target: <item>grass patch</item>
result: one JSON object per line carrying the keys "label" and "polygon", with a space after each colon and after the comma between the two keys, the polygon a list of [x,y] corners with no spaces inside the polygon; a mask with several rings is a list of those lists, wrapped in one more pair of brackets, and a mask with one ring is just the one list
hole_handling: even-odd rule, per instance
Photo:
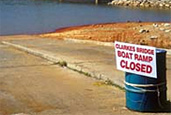
{"label": "grass patch", "polygon": [[101,78],[95,77],[93,77],[90,73],[82,71],[83,70],[78,70],[67,66],[67,62],[65,61],[60,61],[54,64],[57,64],[62,67],[66,67],[71,70],[79,73],[85,75],[85,76],[94,78],[98,80],[103,80],[94,84],[95,85],[100,86],[104,85],[108,85],[113,86],[120,89],[121,90],[125,91],[126,90],[122,87],[116,84],[111,80],[109,78],[105,80],[104,80],[100,77]]}
{"label": "grass patch", "polygon": [[90,74],[87,72],[79,71],[79,70],[68,67],[67,68],[69,69],[79,73],[84,75],[88,77],[92,77],[91,74]]}
{"label": "grass patch", "polygon": [[114,83],[112,80],[108,79],[106,81],[105,79],[105,84],[108,85],[114,86],[120,89],[121,90],[125,91],[126,90],[122,87]]}
{"label": "grass patch", "polygon": [[[96,82],[94,85],[100,86],[107,85],[113,86],[123,91],[124,91],[126,90],[122,87],[116,84],[111,80],[109,78],[106,80],[104,82],[101,77],[100,80],[102,80],[101,82]],[[68,67],[67,68],[77,72],[81,74],[86,75],[87,77],[91,77],[93,76],[87,72],[79,71],[79,70]],[[98,80],[99,80],[99,78],[97,77],[93,77],[94,78]]]}
{"label": "grass patch", "polygon": [[98,86],[107,86],[107,84],[103,81],[96,81],[98,82],[94,82],[93,85]]}
{"label": "grass patch", "polygon": [[55,64],[57,64],[62,67],[67,67],[67,62],[65,61],[60,61]]}

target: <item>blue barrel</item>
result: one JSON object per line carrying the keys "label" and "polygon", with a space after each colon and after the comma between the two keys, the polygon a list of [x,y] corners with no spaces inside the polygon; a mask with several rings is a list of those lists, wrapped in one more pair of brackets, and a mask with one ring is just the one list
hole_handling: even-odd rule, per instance
{"label": "blue barrel", "polygon": [[167,100],[166,93],[167,88],[166,85],[166,51],[164,50],[157,49],[156,52],[156,56],[157,74],[157,79],[151,78],[144,76],[126,72],[125,75],[125,80],[126,98],[126,107],[129,109],[137,111],[146,112],[152,112],[161,111],[163,110]]}

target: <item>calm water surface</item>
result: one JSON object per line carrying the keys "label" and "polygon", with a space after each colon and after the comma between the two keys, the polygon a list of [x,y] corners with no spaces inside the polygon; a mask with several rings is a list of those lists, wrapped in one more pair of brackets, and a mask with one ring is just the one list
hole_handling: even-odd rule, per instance
{"label": "calm water surface", "polygon": [[59,3],[58,1],[54,0],[0,0],[0,35],[19,34],[31,34],[47,32],[53,31],[58,28],[70,26],[90,24],[99,23],[117,22],[132,21],[139,21],[137,20],[146,21],[171,21],[171,17],[170,10],[166,10],[146,9],[136,9],[116,7],[104,5],[95,5],[92,3]]}

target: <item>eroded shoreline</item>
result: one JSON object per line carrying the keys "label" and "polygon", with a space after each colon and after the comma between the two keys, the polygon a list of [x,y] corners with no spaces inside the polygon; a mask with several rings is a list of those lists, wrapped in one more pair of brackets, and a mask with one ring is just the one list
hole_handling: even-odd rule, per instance
{"label": "eroded shoreline", "polygon": [[56,29],[55,31],[46,33],[30,35],[12,35],[0,36],[1,41],[2,40],[19,39],[36,39],[41,38],[60,39],[71,39],[86,40],[90,40],[111,43],[115,41],[127,42],[129,43],[145,45],[154,46],[160,48],[162,48],[171,49],[171,36],[170,38],[171,32],[171,23],[169,22],[124,22],[122,23],[108,23],[98,24],[86,25],[69,27]]}
{"label": "eroded shoreline", "polygon": [[170,36],[171,28],[171,24],[169,21],[168,23],[162,22],[127,22],[123,23],[113,23],[97,24],[81,26],[77,26],[65,28],[57,29],[56,31],[38,35],[41,37],[51,38],[56,39],[64,39],[68,38],[72,39],[72,38],[76,39],[85,40],[91,40],[105,42],[111,42],[118,41],[132,43],[146,45],[153,46],[161,48],[165,48],[170,49],[171,47],[171,40]]}

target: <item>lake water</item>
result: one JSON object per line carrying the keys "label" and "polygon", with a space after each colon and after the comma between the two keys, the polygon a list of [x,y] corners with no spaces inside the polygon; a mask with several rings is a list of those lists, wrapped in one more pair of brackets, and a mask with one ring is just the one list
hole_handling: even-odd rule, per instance
{"label": "lake water", "polygon": [[65,2],[61,3],[55,0],[0,0],[0,35],[19,34],[31,34],[47,32],[53,31],[58,28],[70,26],[90,24],[99,23],[121,22],[130,21],[139,21],[137,20],[146,21],[171,21],[171,17],[170,10],[145,9],[129,8],[117,7],[104,5],[95,5],[92,3],[77,3]]}

